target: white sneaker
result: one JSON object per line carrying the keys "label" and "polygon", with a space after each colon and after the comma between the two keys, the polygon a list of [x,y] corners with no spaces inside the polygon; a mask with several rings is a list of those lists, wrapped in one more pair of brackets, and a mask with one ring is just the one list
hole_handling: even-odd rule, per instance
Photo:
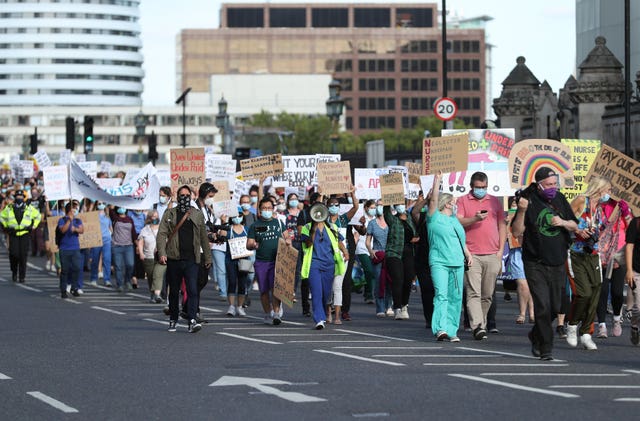
{"label": "white sneaker", "polygon": [[576,325],[569,325],[571,324],[567,325],[567,337],[566,339],[568,344],[572,347],[576,347],[578,342],[577,336],[577,332],[578,326]]}
{"label": "white sneaker", "polygon": [[580,341],[583,346],[586,350],[597,350],[597,347],[592,338],[590,334],[584,334],[580,336]]}
{"label": "white sneaker", "polygon": [[103,279],[103,272],[99,272],[98,274],[98,278],[101,279]]}
{"label": "white sneaker", "polygon": [[90,285],[95,286],[99,285],[97,283],[97,281],[92,281],[91,280]]}
{"label": "white sneaker", "polygon": [[401,320],[403,319],[402,315],[402,311],[401,309],[397,309],[395,310],[394,311],[394,319],[397,320]]}
{"label": "white sneaker", "polygon": [[404,320],[408,320],[409,318],[408,309],[408,305],[406,305],[402,307],[401,312],[401,318]]}
{"label": "white sneaker", "polygon": [[236,314],[236,307],[234,305],[230,305],[226,314],[227,316],[234,317]]}
{"label": "white sneaker", "polygon": [[237,316],[241,317],[245,317],[246,316],[246,312],[244,308],[241,306],[240,306],[236,308],[236,312]]}
{"label": "white sneaker", "polygon": [[386,314],[385,312],[378,312],[377,314],[376,312],[376,317],[379,318],[385,318]]}
{"label": "white sneaker", "polygon": [[273,319],[271,315],[265,315],[263,319],[263,323],[267,325],[272,325],[272,321]]}
{"label": "white sneaker", "polygon": [[388,308],[386,311],[386,316],[391,317],[395,316],[394,315],[394,312],[392,308]]}
{"label": "white sneaker", "polygon": [[82,289],[78,289],[77,292],[77,293],[81,295],[84,294],[83,290]]}
{"label": "white sneaker", "polygon": [[66,292],[69,293],[71,292],[71,285],[69,284],[67,284],[66,288]]}
{"label": "white sneaker", "polygon": [[257,282],[254,282],[252,286],[252,290],[254,291],[258,291],[259,289]]}

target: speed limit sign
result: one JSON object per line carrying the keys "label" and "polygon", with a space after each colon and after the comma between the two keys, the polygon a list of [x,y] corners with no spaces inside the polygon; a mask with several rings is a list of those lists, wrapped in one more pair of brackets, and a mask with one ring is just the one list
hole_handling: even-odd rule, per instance
{"label": "speed limit sign", "polygon": [[443,121],[448,121],[454,119],[457,114],[458,108],[456,103],[453,99],[446,97],[442,97],[435,102],[434,107],[434,112],[437,118]]}

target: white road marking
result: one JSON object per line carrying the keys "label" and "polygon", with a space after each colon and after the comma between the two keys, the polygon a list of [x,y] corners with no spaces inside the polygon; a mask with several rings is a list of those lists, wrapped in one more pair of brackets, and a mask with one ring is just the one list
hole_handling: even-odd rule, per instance
{"label": "white road marking", "polygon": [[38,391],[33,391],[31,392],[27,392],[27,394],[55,408],[65,413],[78,413],[78,410],[65,404]]}
{"label": "white road marking", "polygon": [[386,339],[401,341],[408,342],[414,342],[414,340],[402,338],[388,336],[380,335],[369,333],[355,331],[344,329],[335,329],[338,331],[354,334],[358,334],[359,335],[376,337]]}
{"label": "white road marking", "polygon": [[547,387],[558,389],[565,388],[572,388],[593,389],[640,389],[640,385],[551,385]]}
{"label": "white road marking", "polygon": [[327,350],[315,349],[314,352],[325,353],[340,356],[357,360],[369,362],[381,364],[395,366],[405,366],[405,364],[401,363],[378,360],[371,358],[362,357],[339,352],[331,351]]}
{"label": "white road marking", "polygon": [[372,357],[387,358],[499,358],[502,356],[496,355],[488,355],[484,354],[474,355],[469,354],[467,355],[454,355],[432,354],[404,355],[396,354],[398,355],[390,354],[380,354],[376,355],[372,355]]}
{"label": "white road marking", "polygon": [[351,415],[355,418],[373,418],[384,417],[388,417],[391,415],[390,414],[385,412],[381,412],[379,413],[367,413],[353,414]]}
{"label": "white road marking", "polygon": [[102,307],[97,306],[93,306],[90,308],[97,310],[103,311],[118,315],[125,315],[126,313]]}
{"label": "white road marking", "polygon": [[[468,347],[457,347],[457,349],[479,352],[489,353],[501,355],[510,356],[528,359],[534,359],[539,360],[539,358],[529,355],[513,353],[497,351],[493,351],[489,350],[472,348]],[[556,361],[563,362],[565,361],[557,360],[553,360]]]}
{"label": "white road marking", "polygon": [[634,370],[626,369],[621,371],[634,374],[640,374],[640,371],[638,370]]}
{"label": "white road marking", "polygon": [[550,395],[568,398],[576,398],[581,397],[578,395],[561,392],[557,392],[544,389],[537,388],[520,385],[512,383],[503,382],[495,380],[462,374],[449,374],[449,376],[470,380],[494,385],[501,386],[518,390]]}
{"label": "white road marking", "polygon": [[360,346],[335,346],[334,349],[372,349],[370,350],[377,349],[410,350],[432,350],[441,349],[443,348],[438,346],[432,347],[406,347],[384,346],[374,346],[370,347]]}
{"label": "white road marking", "polygon": [[618,377],[629,376],[629,374],[611,374],[595,373],[591,374],[587,373],[542,373],[538,372],[532,373],[498,373],[489,372],[485,373],[481,373],[480,375],[485,376],[521,376],[525,377],[536,376],[544,376],[567,377]]}
{"label": "white road marking", "polygon": [[291,333],[293,334],[285,333],[272,333],[268,334],[253,334],[252,336],[258,337],[281,336],[289,336],[287,337],[296,336],[316,336],[320,334],[324,337],[325,336],[347,336],[349,335],[345,333]]}
{"label": "white road marking", "polygon": [[82,304],[82,302],[75,299],[69,298],[61,299],[59,293],[57,296],[53,296],[59,298],[62,300],[62,301],[75,304]]}
{"label": "white road marking", "polygon": [[1,278],[0,276],[0,282],[8,282],[8,280],[4,278]]}
{"label": "white road marking", "polygon": [[26,290],[27,290],[40,293],[43,292],[42,290],[32,287],[22,284],[18,283],[15,285],[17,286]]}
{"label": "white road marking", "polygon": [[428,366],[488,366],[511,367],[562,367],[570,365],[568,364],[556,364],[542,363],[538,364],[530,363],[423,363],[423,365]]}
{"label": "white road marking", "polygon": [[282,344],[281,342],[277,342],[264,340],[253,338],[243,336],[224,332],[217,332],[217,334],[223,335],[236,338],[245,340],[269,344]]}
{"label": "white road marking", "polygon": [[210,311],[216,313],[222,313],[223,311],[218,309],[206,307],[201,306],[200,308],[201,310],[205,310]]}
{"label": "white road marking", "polygon": [[640,398],[637,398],[634,397],[630,398],[618,398],[614,399],[614,401],[623,402],[640,402]]}
{"label": "white road marking", "polygon": [[27,266],[30,268],[40,271],[45,271],[45,269],[41,267],[37,266],[34,264],[30,262],[27,262]]}
{"label": "white road marking", "polygon": [[[269,329],[269,330],[273,329],[271,327],[267,327],[267,325],[265,325],[261,327],[256,326],[252,327],[229,327],[223,328],[226,330],[264,330]],[[307,330],[311,328],[303,327],[287,327],[286,330]]]}
{"label": "white road marking", "polygon": [[290,392],[282,391],[270,385],[290,385],[292,383],[275,379],[254,378],[227,376],[224,376],[208,386],[238,386],[240,385],[254,388],[265,394],[272,395],[288,401],[296,403],[319,402],[327,401],[325,399],[303,394],[298,392]]}
{"label": "white road marking", "polygon": [[328,340],[295,340],[291,341],[288,341],[288,343],[368,343],[385,342],[389,342],[385,340],[373,340],[369,341],[351,340],[334,340],[336,341]]}
{"label": "white road marking", "polygon": [[162,324],[168,326],[168,322],[166,321],[157,320],[153,319],[145,318],[144,321],[148,321],[153,323]]}
{"label": "white road marking", "polygon": [[12,378],[2,373],[0,373],[0,380],[11,380]]}

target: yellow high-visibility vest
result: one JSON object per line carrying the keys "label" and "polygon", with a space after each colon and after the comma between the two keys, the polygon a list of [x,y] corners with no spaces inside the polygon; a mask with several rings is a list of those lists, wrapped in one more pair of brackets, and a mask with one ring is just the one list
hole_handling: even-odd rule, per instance
{"label": "yellow high-visibility vest", "polygon": [[0,214],[0,221],[5,229],[11,229],[15,230],[15,236],[21,236],[30,232],[31,229],[37,228],[41,221],[41,214],[34,206],[25,204],[25,208],[22,219],[19,224],[16,218],[13,204],[12,204],[5,207]]}

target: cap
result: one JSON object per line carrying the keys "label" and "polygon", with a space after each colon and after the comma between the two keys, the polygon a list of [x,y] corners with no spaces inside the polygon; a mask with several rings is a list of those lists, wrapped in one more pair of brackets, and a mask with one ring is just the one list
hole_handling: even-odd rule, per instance
{"label": "cap", "polygon": [[19,189],[14,191],[14,197],[17,196],[22,196],[24,197],[25,195],[23,190]]}
{"label": "cap", "polygon": [[546,167],[540,167],[535,173],[535,182],[539,182],[549,177],[553,176],[557,176],[556,172],[550,168]]}

